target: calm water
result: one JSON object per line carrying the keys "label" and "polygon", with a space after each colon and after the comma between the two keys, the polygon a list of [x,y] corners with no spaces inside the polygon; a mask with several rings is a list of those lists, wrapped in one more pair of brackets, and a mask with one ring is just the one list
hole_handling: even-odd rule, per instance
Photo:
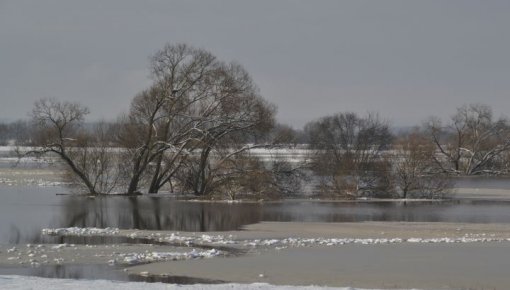
{"label": "calm water", "polygon": [[64,279],[102,279],[122,281],[151,282],[156,282],[176,284],[208,284],[225,283],[224,281],[204,279],[190,277],[174,276],[152,276],[130,275],[114,267],[107,265],[75,265],[65,264],[63,265],[45,265],[38,267],[0,267],[0,275],[22,275]]}
{"label": "calm water", "polygon": [[454,222],[481,223],[510,223],[510,202],[496,201],[406,202],[316,202],[290,201],[274,203],[254,203],[242,204],[208,203],[177,201],[169,197],[112,197],[92,198],[56,195],[65,192],[64,188],[55,187],[13,186],[0,185],[0,243],[41,242],[40,229],[47,227],[111,227],[162,230],[197,231],[215,231],[240,229],[243,225],[265,221],[353,222],[362,221]]}

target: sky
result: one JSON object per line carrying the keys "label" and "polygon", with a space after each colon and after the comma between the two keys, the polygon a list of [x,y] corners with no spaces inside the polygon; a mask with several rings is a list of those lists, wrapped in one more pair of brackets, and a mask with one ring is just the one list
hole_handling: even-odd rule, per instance
{"label": "sky", "polygon": [[469,103],[483,103],[491,106],[496,116],[510,115],[510,0],[470,0],[332,1],[264,0],[251,1],[235,0],[200,1],[74,0],[47,1],[0,0],[0,121],[26,118],[35,100],[46,97],[79,102],[91,108],[89,120],[112,119],[129,108],[130,101],[135,94],[150,85],[148,58],[167,43],[185,43],[208,50],[222,60],[239,62],[248,70],[265,98],[278,107],[277,120],[299,128],[310,121],[326,115],[347,111],[361,113],[376,112],[395,126],[416,126],[431,115],[446,119],[454,113],[456,108]]}

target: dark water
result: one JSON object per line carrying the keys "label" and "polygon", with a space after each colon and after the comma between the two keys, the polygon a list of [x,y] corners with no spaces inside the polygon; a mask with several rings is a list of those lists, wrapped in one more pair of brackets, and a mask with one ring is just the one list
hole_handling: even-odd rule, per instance
{"label": "dark water", "polygon": [[111,227],[162,230],[195,231],[218,231],[240,229],[243,225],[265,221],[351,222],[368,221],[448,222],[485,223],[510,223],[510,202],[497,201],[402,202],[327,202],[289,201],[273,203],[245,203],[239,204],[190,202],[178,201],[169,197],[107,197],[89,198],[78,196],[64,196],[55,194],[65,192],[64,188],[52,187],[18,186],[12,187],[0,185],[0,243],[30,243],[45,242],[40,235],[40,229],[50,227]]}
{"label": "dark water", "polygon": [[23,275],[49,278],[70,279],[102,279],[122,281],[147,282],[156,282],[176,284],[207,284],[226,283],[222,281],[180,276],[152,276],[130,275],[117,268],[106,265],[70,265],[47,265],[33,268],[21,267],[0,267],[0,275]]}

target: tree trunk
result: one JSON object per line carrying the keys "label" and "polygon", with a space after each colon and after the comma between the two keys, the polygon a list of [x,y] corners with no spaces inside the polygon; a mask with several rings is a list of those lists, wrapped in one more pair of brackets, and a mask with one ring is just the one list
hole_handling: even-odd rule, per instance
{"label": "tree trunk", "polygon": [[93,195],[97,195],[99,194],[95,189],[94,185],[92,183],[84,173],[78,169],[74,163],[65,152],[59,152],[58,154],[61,156],[71,169],[83,182],[87,188],[89,192],[89,194]]}

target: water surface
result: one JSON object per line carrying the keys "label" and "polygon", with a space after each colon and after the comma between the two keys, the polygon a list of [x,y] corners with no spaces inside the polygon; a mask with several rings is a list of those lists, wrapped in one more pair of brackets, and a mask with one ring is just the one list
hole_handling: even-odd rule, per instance
{"label": "water surface", "polygon": [[216,203],[180,201],[167,196],[157,197],[144,196],[134,197],[102,197],[92,198],[68,195],[56,195],[67,192],[65,188],[57,187],[15,186],[0,185],[0,243],[31,243],[44,242],[40,235],[40,229],[50,227],[118,227],[124,229],[171,230],[186,231],[220,231],[240,229],[243,225],[266,221],[341,222],[384,221],[431,222],[500,223],[510,223],[510,202],[502,201],[455,201],[437,202],[433,201],[421,202],[336,202],[290,201],[263,203]]}

